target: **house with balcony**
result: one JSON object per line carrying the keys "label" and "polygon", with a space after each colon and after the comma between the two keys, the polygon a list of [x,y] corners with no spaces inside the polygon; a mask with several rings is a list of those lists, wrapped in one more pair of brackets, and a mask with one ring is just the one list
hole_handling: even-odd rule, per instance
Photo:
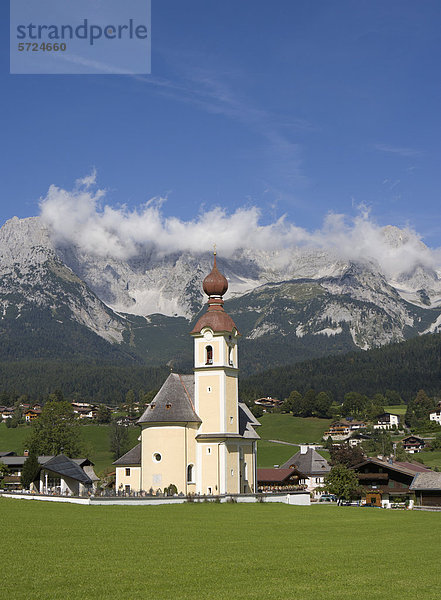
{"label": "house with balcony", "polygon": [[400,423],[400,419],[399,415],[386,412],[379,416],[378,416],[376,421],[373,425],[374,429],[378,429],[389,430],[395,428],[393,427],[398,427],[399,423]]}

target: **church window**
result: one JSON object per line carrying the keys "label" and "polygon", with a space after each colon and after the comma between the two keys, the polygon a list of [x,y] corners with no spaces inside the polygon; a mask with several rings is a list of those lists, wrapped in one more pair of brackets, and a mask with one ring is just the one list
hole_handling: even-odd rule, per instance
{"label": "church window", "polygon": [[125,474],[126,476],[130,476],[131,470],[130,472],[130,468],[126,468],[125,470]]}
{"label": "church window", "polygon": [[234,476],[234,469],[231,469],[231,476]]}
{"label": "church window", "polygon": [[213,349],[211,345],[210,345],[206,347],[206,365],[210,365],[213,364]]}
{"label": "church window", "polygon": [[212,495],[212,487],[208,487],[207,490],[208,495]]}
{"label": "church window", "polygon": [[231,367],[233,364],[233,354],[232,356],[233,348],[230,346],[229,345],[228,352],[228,362]]}
{"label": "church window", "polygon": [[207,392],[210,393],[211,393],[212,389],[212,387],[210,386],[207,387]]}
{"label": "church window", "polygon": [[128,485],[125,485],[125,493],[128,493],[129,494],[131,490],[131,489],[130,485],[126,484]]}
{"label": "church window", "polygon": [[162,455],[159,453],[155,453],[154,452],[153,457],[154,462],[160,462],[162,459]]}
{"label": "church window", "polygon": [[194,481],[194,465],[190,464],[187,467],[187,483],[193,483]]}
{"label": "church window", "polygon": [[211,447],[207,447],[207,455],[210,455],[211,453]]}
{"label": "church window", "polygon": [[232,416],[230,416],[230,424],[233,424],[234,420],[234,417]]}

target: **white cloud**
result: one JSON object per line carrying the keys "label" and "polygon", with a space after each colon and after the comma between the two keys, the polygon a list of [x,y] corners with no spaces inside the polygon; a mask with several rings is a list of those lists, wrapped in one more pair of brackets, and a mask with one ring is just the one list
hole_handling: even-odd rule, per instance
{"label": "white cloud", "polygon": [[124,259],[137,255],[143,247],[153,248],[162,255],[180,251],[198,253],[210,251],[215,243],[223,256],[230,257],[239,249],[279,251],[279,260],[290,260],[290,249],[301,246],[328,250],[342,259],[360,261],[375,260],[388,277],[395,277],[420,265],[434,268],[439,258],[438,252],[429,249],[421,241],[420,237],[412,229],[384,228],[375,223],[367,210],[362,208],[356,217],[330,213],[325,218],[321,229],[311,232],[290,223],[284,216],[267,225],[261,224],[259,208],[254,207],[240,208],[231,214],[218,207],[201,213],[194,219],[187,221],[174,217],[165,217],[162,211],[162,199],[154,199],[137,209],[131,211],[125,206],[114,208],[104,202],[105,194],[103,190],[94,190],[96,175],[95,171],[89,176],[77,181],[76,187],[70,192],[52,185],[45,198],[40,201],[41,217],[51,230],[55,242],[59,244],[75,244],[84,251],[98,255]]}

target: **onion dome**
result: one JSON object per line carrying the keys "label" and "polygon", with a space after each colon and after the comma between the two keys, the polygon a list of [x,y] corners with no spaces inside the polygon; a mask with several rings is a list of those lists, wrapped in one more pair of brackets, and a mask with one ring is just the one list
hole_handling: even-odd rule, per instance
{"label": "onion dome", "polygon": [[237,329],[233,320],[224,310],[222,297],[226,292],[228,288],[228,282],[224,275],[219,272],[216,263],[216,253],[214,253],[214,263],[211,273],[203,280],[203,288],[205,293],[209,296],[208,301],[208,307],[207,312],[202,315],[197,322],[191,333],[193,334],[200,333],[204,327],[208,327],[214,332],[232,332],[234,328],[238,334]]}
{"label": "onion dome", "polygon": [[206,276],[203,282],[203,290],[209,297],[214,296],[223,296],[228,289],[228,282],[224,275],[220,273],[217,268],[216,259],[216,251],[214,254],[214,262],[212,270],[209,275]]}

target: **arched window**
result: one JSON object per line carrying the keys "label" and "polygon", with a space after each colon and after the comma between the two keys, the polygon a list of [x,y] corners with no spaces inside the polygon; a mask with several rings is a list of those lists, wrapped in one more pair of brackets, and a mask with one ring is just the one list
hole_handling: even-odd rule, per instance
{"label": "arched window", "polygon": [[209,365],[213,364],[213,349],[210,345],[206,347],[206,364]]}
{"label": "arched window", "polygon": [[228,349],[228,362],[230,366],[233,366],[233,350],[232,346],[229,346]]}
{"label": "arched window", "polygon": [[187,467],[187,483],[193,483],[194,479],[193,480],[194,470],[194,465],[190,464]]}

